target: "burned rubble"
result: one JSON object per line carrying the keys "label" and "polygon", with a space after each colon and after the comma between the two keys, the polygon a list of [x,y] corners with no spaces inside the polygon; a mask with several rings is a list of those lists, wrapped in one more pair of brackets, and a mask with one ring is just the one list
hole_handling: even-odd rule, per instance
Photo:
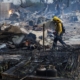
{"label": "burned rubble", "polygon": [[[46,4],[40,4],[45,7],[43,8],[39,6],[39,8],[37,7],[35,5],[35,7],[26,9],[19,7],[19,11],[17,8],[14,12],[10,12],[10,16],[9,19],[5,19],[5,22],[1,22],[0,27],[0,79],[5,80],[79,80],[80,78],[80,54],[79,56],[80,51],[79,38],[80,36],[76,36],[78,37],[78,39],[74,36],[79,35],[80,31],[80,29],[79,27],[75,27],[77,23],[79,23],[77,26],[79,26],[80,24],[78,20],[77,16],[68,16],[65,14],[64,13],[62,17],[59,15],[64,21],[66,28],[66,32],[63,36],[64,39],[66,43],[70,44],[71,45],[67,48],[62,47],[60,44],[58,45],[57,50],[52,51],[51,49],[54,37],[53,33],[49,30],[53,27],[54,29],[54,25],[51,20],[51,19],[53,16],[54,15],[53,12],[54,11],[51,7],[52,11],[49,9],[50,5]],[[67,22],[72,21],[71,25]],[[58,14],[55,9],[55,12],[54,13]],[[44,29],[43,25],[44,23],[45,27]],[[73,23],[75,22],[76,24],[74,25]],[[65,22],[65,18],[67,19]],[[40,9],[40,10],[37,9],[41,8]],[[77,39],[77,41],[74,40]],[[36,9],[34,8],[36,7]],[[30,9],[32,10],[29,10]],[[67,21],[68,20],[70,21]],[[78,31],[75,31],[76,30]]]}
{"label": "burned rubble", "polygon": [[[55,77],[57,77],[57,76],[61,79],[60,77],[67,77],[64,79],[68,78],[73,78],[73,77],[75,73],[74,74],[70,74],[72,73],[72,71],[76,70],[76,69],[78,65],[78,53],[79,51],[77,52],[76,53],[74,48],[74,54],[73,51],[69,52],[64,50],[64,52],[60,52],[60,51],[55,52],[45,51],[47,52],[40,51],[36,51],[34,50],[33,52],[29,53],[29,54],[25,52],[25,53],[29,55],[25,57],[27,58],[26,59],[22,61],[22,62],[17,65],[13,67],[9,70],[6,71],[2,73],[2,78],[8,80],[10,79],[10,76],[12,76],[13,80],[17,79],[20,80],[22,77],[22,80],[28,79],[30,76],[30,78],[33,77],[31,78],[37,77],[35,78],[40,77],[45,77],[44,80],[46,79],[50,79],[51,80]],[[15,79],[14,77],[15,75]],[[74,79],[70,79],[72,80]]]}
{"label": "burned rubble", "polygon": [[[20,28],[16,26],[10,25],[8,25],[7,29],[6,27],[2,28],[1,26],[0,39],[0,54],[3,58],[3,61],[0,61],[1,62],[0,71],[2,79],[7,80],[24,80],[32,78],[35,79],[41,78],[45,80],[47,80],[45,79],[51,80],[55,78],[59,77],[58,79],[64,80],[63,79],[67,80],[68,77],[70,80],[74,80],[71,78],[74,78],[76,74],[76,78],[78,75],[76,70],[79,64],[79,58],[80,46],[73,45],[71,48],[68,48],[66,49],[61,46],[58,47],[60,48],[56,51],[51,51],[49,45],[48,47],[46,46],[41,45],[40,43],[36,41],[36,36],[35,34],[30,32],[29,34],[22,32]],[[14,58],[14,54],[16,57],[18,58]],[[41,40],[44,38],[39,39]],[[76,72],[74,73],[75,70]],[[16,32],[17,30],[17,34]],[[5,58],[4,56],[5,54]],[[44,48],[46,49],[43,49]],[[10,56],[12,57],[9,57]],[[65,78],[62,78],[63,77]]]}

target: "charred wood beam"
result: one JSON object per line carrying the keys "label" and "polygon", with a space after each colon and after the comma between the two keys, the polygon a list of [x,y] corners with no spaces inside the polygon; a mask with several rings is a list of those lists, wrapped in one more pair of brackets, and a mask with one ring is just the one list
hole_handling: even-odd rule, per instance
{"label": "charred wood beam", "polygon": [[4,51],[0,51],[0,55],[8,54],[11,55],[15,55],[13,54],[18,55],[16,54],[25,55],[32,55],[32,51],[28,50],[22,51],[24,50],[20,50],[16,49],[18,50],[10,50]]}

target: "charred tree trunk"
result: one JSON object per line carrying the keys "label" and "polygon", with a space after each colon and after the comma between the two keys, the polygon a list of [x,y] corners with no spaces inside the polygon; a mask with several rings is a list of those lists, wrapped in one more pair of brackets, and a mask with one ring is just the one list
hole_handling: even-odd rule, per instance
{"label": "charred tree trunk", "polygon": [[[30,0],[23,2],[23,0],[20,0],[21,4],[20,6],[23,8],[29,7],[33,6],[33,4]],[[27,2],[28,2],[28,3],[27,4]]]}
{"label": "charred tree trunk", "polygon": [[71,0],[67,0],[67,7],[69,7],[70,1]]}

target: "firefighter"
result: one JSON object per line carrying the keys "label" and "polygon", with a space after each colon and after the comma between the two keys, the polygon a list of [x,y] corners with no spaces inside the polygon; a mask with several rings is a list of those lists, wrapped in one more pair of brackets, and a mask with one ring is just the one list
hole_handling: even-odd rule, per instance
{"label": "firefighter", "polygon": [[63,25],[61,20],[56,16],[53,17],[53,22],[55,25],[55,32],[53,32],[54,36],[53,48],[51,49],[55,49],[57,46],[57,41],[59,41],[65,48],[66,46],[66,45],[64,41],[62,39],[63,34],[65,30],[63,29]]}

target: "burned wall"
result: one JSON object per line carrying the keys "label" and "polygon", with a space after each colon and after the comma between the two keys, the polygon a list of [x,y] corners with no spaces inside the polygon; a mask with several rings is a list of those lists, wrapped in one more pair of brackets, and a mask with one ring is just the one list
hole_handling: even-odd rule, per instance
{"label": "burned wall", "polygon": [[10,3],[4,3],[0,2],[0,19],[4,19],[9,17],[8,10],[9,12],[10,7]]}

